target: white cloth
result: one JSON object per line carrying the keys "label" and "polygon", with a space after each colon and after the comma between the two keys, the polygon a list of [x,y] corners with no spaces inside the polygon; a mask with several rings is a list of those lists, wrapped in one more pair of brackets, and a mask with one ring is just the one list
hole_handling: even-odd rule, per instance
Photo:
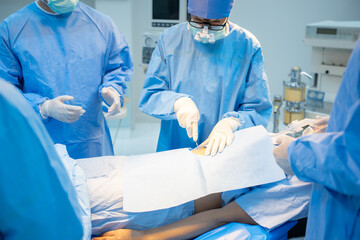
{"label": "white cloth", "polygon": [[[262,126],[258,126],[241,130],[235,133],[235,138],[233,144],[214,157],[207,157],[194,154],[188,149],[181,149],[151,154],[140,155],[131,157],[126,161],[124,177],[124,210],[132,212],[137,212],[150,211],[173,207],[204,196],[213,193],[245,188],[278,181],[284,179],[285,175],[276,163],[272,153],[273,145],[267,132]],[[145,201],[142,196],[147,196]]]}
{"label": "white cloth", "polygon": [[[194,214],[194,201],[176,207],[155,211],[139,213],[134,213],[123,211],[123,181],[124,163],[128,157],[116,156],[107,156],[103,157],[83,159],[79,159],[78,163],[87,175],[87,181],[89,190],[91,210],[92,235],[100,235],[108,231],[124,228],[143,230],[158,227],[172,223]],[[147,195],[142,197],[146,202]]]}
{"label": "white cloth", "polygon": [[[178,206],[172,208],[148,212],[134,213],[124,211],[123,206],[123,185],[122,180],[124,168],[124,163],[128,157],[113,156],[103,157],[84,159],[78,160],[78,163],[85,172],[88,178],[88,185],[90,196],[92,228],[93,235],[99,235],[107,231],[123,228],[127,228],[143,230],[169,224],[190,216],[194,214],[194,201]],[[301,219],[307,215],[311,193],[312,184],[300,181],[295,177],[294,177],[277,182],[254,187],[230,191],[222,193],[223,206],[235,200],[259,225],[270,230],[291,220]],[[144,195],[140,198],[146,201],[148,196]]]}
{"label": "white cloth", "polygon": [[54,146],[61,160],[67,171],[77,194],[77,199],[81,208],[79,212],[81,221],[83,228],[84,233],[82,240],[91,240],[91,225],[90,214],[91,216],[90,206],[89,193],[87,185],[87,178],[82,168],[78,165],[77,161],[69,157],[67,150],[65,145],[59,144],[55,144]]}
{"label": "white cloth", "polygon": [[300,181],[296,176],[292,176],[278,182],[266,184],[259,186],[226,192],[222,193],[223,206],[230,202],[234,201],[256,222],[263,227],[270,231],[279,226],[287,222],[287,221],[296,220],[307,217],[313,184],[312,183]]}

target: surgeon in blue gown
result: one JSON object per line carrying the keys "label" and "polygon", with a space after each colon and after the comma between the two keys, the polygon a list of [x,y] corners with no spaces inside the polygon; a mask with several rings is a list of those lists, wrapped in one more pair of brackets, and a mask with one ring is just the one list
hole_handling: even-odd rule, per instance
{"label": "surgeon in blue gown", "polygon": [[109,131],[102,110],[103,100],[109,107],[108,115],[114,115],[118,113],[123,102],[126,83],[131,78],[133,67],[128,46],[124,38],[118,31],[111,19],[77,0],[45,0],[34,2],[6,18],[0,25],[0,77],[18,87],[37,113],[42,117],[44,123],[54,142],[66,145],[70,156],[75,159],[114,154]]}
{"label": "surgeon in blue gown", "polygon": [[[315,183],[313,189],[307,227],[306,239],[360,239],[360,116],[360,38],[350,58],[331,113],[326,132],[306,136],[296,140],[290,137],[282,137],[278,139],[280,145],[274,149],[274,154],[279,165],[290,174],[294,173],[301,180]],[[318,125],[326,123],[326,119],[320,119]]]}
{"label": "surgeon in blue gown", "polygon": [[272,107],[269,97],[268,81],[265,73],[262,50],[258,41],[251,33],[228,20],[234,1],[230,0],[221,1],[213,0],[188,0],[188,13],[192,15],[188,22],[176,25],[164,31],[152,56],[144,84],[139,106],[142,112],[161,119],[161,127],[157,149],[159,151],[188,147],[196,147],[196,142],[204,143],[199,147],[207,145],[206,155],[214,155],[221,151],[232,142],[234,131],[257,125],[267,125],[271,114]]}
{"label": "surgeon in blue gown", "polygon": [[78,240],[82,238],[83,234],[80,218],[82,213],[74,188],[64,166],[61,162],[55,150],[51,139],[40,119],[34,112],[29,104],[22,96],[19,90],[10,84],[0,79],[0,151],[1,155],[0,168],[0,239],[9,240],[36,239],[46,240],[51,239],[61,239]]}

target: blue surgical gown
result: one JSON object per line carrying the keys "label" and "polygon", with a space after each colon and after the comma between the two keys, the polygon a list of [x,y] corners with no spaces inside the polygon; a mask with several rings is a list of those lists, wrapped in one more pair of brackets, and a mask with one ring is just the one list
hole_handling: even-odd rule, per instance
{"label": "blue surgical gown", "polygon": [[292,143],[288,148],[288,154],[291,161],[291,166],[295,174],[302,180],[315,182],[311,202],[306,235],[306,239],[360,239],[360,120],[360,41],[359,39],[349,61],[332,110],[326,133],[310,135],[299,139]]}
{"label": "blue surgical gown", "polygon": [[198,108],[200,114],[199,129],[199,141],[203,142],[209,135],[216,123],[223,118],[232,117],[237,118],[241,124],[240,128],[245,128],[257,125],[267,125],[271,114],[272,107],[269,97],[268,81],[264,69],[264,64],[261,46],[256,38],[248,31],[230,22],[229,24],[230,34],[226,37],[211,44],[205,44],[195,41],[192,34],[187,27],[187,22],[177,25],[164,31],[152,56],[147,73],[139,105],[141,111],[162,120],[160,134],[157,149],[159,151],[196,146],[195,142],[187,136],[186,130],[179,126],[173,106],[177,99],[183,97],[190,97]]}
{"label": "blue surgical gown", "polygon": [[69,176],[65,168],[55,150],[51,139],[40,119],[32,109],[30,105],[16,88],[7,82],[0,80],[0,151],[1,155],[0,174],[0,239],[12,240],[35,239],[72,239],[77,240],[81,239],[83,233],[80,218],[82,212]]}
{"label": "blue surgical gown", "polygon": [[73,96],[74,100],[66,103],[83,107],[87,111],[78,121],[68,124],[49,117],[44,123],[54,142],[66,145],[70,156],[74,158],[94,157],[104,155],[114,155],[109,131],[102,112],[102,101],[100,93],[103,87],[112,87],[122,94],[126,88],[125,82],[130,79],[132,72],[132,62],[129,52],[129,48],[124,38],[118,31],[111,19],[86,5],[80,2],[72,13],[58,15],[51,15],[40,9],[34,2],[5,19],[0,25],[0,77],[20,88],[26,98],[31,104],[34,110],[39,113],[39,105],[47,99],[52,99],[61,95],[68,95]]}

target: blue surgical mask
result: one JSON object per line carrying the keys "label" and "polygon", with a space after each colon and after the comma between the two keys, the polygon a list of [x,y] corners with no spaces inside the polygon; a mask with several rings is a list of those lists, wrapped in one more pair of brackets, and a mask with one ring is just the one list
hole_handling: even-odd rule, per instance
{"label": "blue surgical mask", "polygon": [[48,2],[47,4],[51,10],[52,10],[56,13],[61,14],[72,12],[75,8],[78,3],[79,0],[48,0]]}
{"label": "blue surgical mask", "polygon": [[217,31],[213,30],[209,30],[207,26],[203,26],[205,27],[201,28],[202,29],[194,27],[189,24],[188,23],[188,28],[192,33],[194,37],[194,40],[204,43],[215,43],[215,41],[219,40],[226,37],[229,33],[229,29],[228,24],[221,30]]}

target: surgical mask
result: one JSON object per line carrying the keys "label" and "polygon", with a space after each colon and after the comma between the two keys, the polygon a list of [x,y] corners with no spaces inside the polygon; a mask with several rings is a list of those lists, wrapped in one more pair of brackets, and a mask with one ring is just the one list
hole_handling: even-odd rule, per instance
{"label": "surgical mask", "polygon": [[[47,4],[51,10],[52,10],[56,13],[61,14],[72,12],[75,8],[78,3],[79,0],[48,0],[48,2]],[[43,2],[45,1],[43,0],[42,0]]]}
{"label": "surgical mask", "polygon": [[215,43],[215,41],[219,40],[226,37],[229,33],[229,29],[228,24],[221,30],[217,31],[208,29],[208,26],[204,26],[202,29],[194,27],[189,24],[188,23],[188,28],[192,33],[194,37],[194,40],[204,43]]}

